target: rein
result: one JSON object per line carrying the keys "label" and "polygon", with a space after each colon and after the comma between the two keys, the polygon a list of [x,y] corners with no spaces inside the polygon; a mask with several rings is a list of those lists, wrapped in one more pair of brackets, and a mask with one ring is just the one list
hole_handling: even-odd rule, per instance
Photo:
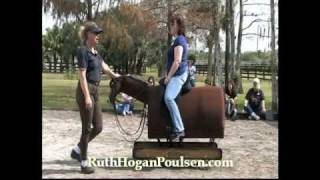
{"label": "rein", "polygon": [[[119,130],[122,135],[123,139],[127,141],[128,142],[134,142],[140,138],[144,129],[147,115],[147,107],[145,103],[144,104],[144,108],[142,113],[141,116],[140,122],[138,127],[135,132],[131,133],[125,130],[121,124],[118,117],[118,111],[117,113],[115,102],[110,102],[113,104],[113,108],[115,113],[115,119],[117,126]],[[145,88],[141,88],[141,92],[140,90],[135,96],[132,97],[139,97],[145,90]],[[138,134],[138,136],[132,140],[130,140],[126,137],[135,135]],[[110,85],[112,86],[114,82],[111,82]],[[145,85],[147,85],[146,83]]]}
{"label": "rein", "polygon": [[[128,142],[134,142],[140,138],[144,129],[145,125],[145,120],[147,116],[146,104],[145,106],[144,104],[144,109],[142,113],[141,119],[139,125],[139,126],[135,132],[134,133],[130,133],[128,132],[124,129],[119,121],[118,117],[118,113],[117,113],[115,104],[113,104],[115,115],[115,119],[117,126],[119,130],[122,135],[123,139],[127,141]],[[140,132],[138,136],[132,140],[130,140],[125,136],[132,136],[138,133],[139,131],[140,129]]]}

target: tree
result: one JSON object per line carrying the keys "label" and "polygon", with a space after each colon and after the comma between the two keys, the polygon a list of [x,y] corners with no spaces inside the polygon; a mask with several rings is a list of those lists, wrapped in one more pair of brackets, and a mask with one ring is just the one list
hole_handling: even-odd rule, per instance
{"label": "tree", "polygon": [[196,57],[195,54],[191,53],[189,53],[188,60],[196,61]]}
{"label": "tree", "polygon": [[229,8],[230,14],[229,12],[230,19],[229,24],[230,22],[230,58],[231,62],[230,66],[232,66],[228,69],[230,69],[230,77],[234,78],[235,74],[235,34],[234,17],[234,0],[229,0]]}
{"label": "tree", "polygon": [[147,56],[148,46],[151,42],[156,28],[156,24],[153,16],[148,12],[139,6],[123,3],[117,8],[112,8],[102,16],[97,21],[103,28],[108,30],[103,32],[102,41],[102,46],[105,50],[101,50],[106,58],[108,59],[108,63],[116,67],[121,67],[125,69],[123,73],[135,73],[140,74],[141,70],[144,65]]}
{"label": "tree", "polygon": [[190,28],[194,32],[198,34],[200,38],[203,38],[206,42],[208,49],[208,64],[207,77],[206,82],[210,85],[218,85],[220,81],[218,80],[222,73],[219,73],[219,69],[221,61],[220,50],[219,45],[220,47],[220,40],[219,35],[221,27],[222,16],[221,5],[220,0],[216,0],[212,1],[192,1],[192,3],[188,9],[187,16]]}
{"label": "tree", "polygon": [[[172,12],[168,10],[171,8],[167,8],[172,4],[170,0],[156,0],[152,1],[146,0],[144,0],[140,2],[140,6],[145,10],[149,12],[155,17],[156,23],[158,27],[155,31],[155,35],[154,39],[159,41],[150,42],[152,43],[148,44],[152,47],[154,53],[153,54],[148,52],[147,51],[148,60],[151,56],[155,59],[150,59],[148,63],[150,65],[154,63],[157,65],[158,73],[158,77],[164,76],[166,69],[165,67],[166,63],[166,57],[167,59],[166,52],[168,48],[168,45],[172,44],[171,43],[171,37],[168,30],[169,26],[169,16],[168,14]],[[158,45],[158,49],[154,49],[156,45]],[[159,55],[155,57],[154,54]]]}
{"label": "tree", "polygon": [[63,61],[66,65],[66,68],[69,73],[70,69],[69,64],[75,65],[74,60],[75,57],[77,52],[77,49],[80,44],[80,40],[78,37],[78,31],[79,25],[75,22],[71,22],[73,23],[64,23],[61,29],[60,28],[61,40],[61,55],[62,63]]}
{"label": "tree", "polygon": [[230,53],[230,20],[230,4],[230,0],[226,0],[226,4],[225,19],[225,32],[226,36],[225,41],[225,74],[225,86],[227,86],[227,82],[229,81],[229,71]]}
{"label": "tree", "polygon": [[235,85],[238,93],[243,93],[242,81],[240,68],[241,62],[241,52],[242,38],[243,14],[243,1],[241,0],[239,0],[239,26],[237,40],[237,53],[235,59],[236,62],[235,67],[235,76],[236,80],[237,80]]}
{"label": "tree", "polygon": [[276,59],[275,40],[275,19],[274,0],[270,0],[271,21],[271,60],[272,84],[272,109],[273,111],[277,111],[278,109],[278,82],[276,77],[277,71]]}
{"label": "tree", "polygon": [[54,68],[54,72],[58,72],[56,66],[58,62],[59,59],[60,61],[60,71],[61,73],[64,69],[63,63],[64,64],[66,64],[66,68],[68,72],[70,69],[69,64],[75,65],[74,64],[74,58],[76,54],[77,49],[80,43],[77,32],[79,27],[78,23],[74,22],[70,23],[65,23],[61,26],[63,27],[57,27],[59,26],[55,25],[51,28],[47,29],[47,33],[43,36],[44,56],[49,63],[49,68],[51,71],[51,58],[53,57]]}
{"label": "tree", "polygon": [[47,29],[47,32],[45,36],[44,34],[43,41],[44,47],[45,49],[44,53],[47,53],[43,56],[47,56],[49,61],[49,69],[51,69],[51,64],[52,62],[50,57],[53,57],[53,66],[55,74],[57,71],[57,65],[58,57],[60,53],[60,46],[61,48],[60,40],[59,27],[56,25],[54,25],[51,29]]}
{"label": "tree", "polygon": [[221,65],[222,61],[221,56],[220,40],[219,36],[221,27],[221,18],[220,18],[222,13],[220,9],[220,0],[218,0],[215,5],[214,7],[213,22],[213,28],[214,46],[214,52],[213,57],[214,55],[214,61],[213,65],[214,69],[213,80],[212,84],[216,86],[220,86],[221,84],[221,76],[222,78]]}
{"label": "tree", "polygon": [[43,5],[45,14],[51,10],[51,14],[53,18],[63,22],[65,20],[66,20],[71,17],[76,19],[77,22],[81,22],[95,20],[96,16],[98,15],[99,11],[100,4],[102,4],[104,0],[50,0],[43,0]]}
{"label": "tree", "polygon": [[[169,27],[170,23],[169,21],[172,14],[177,13],[185,14],[184,10],[191,6],[192,5],[193,5],[198,2],[194,0],[181,0],[177,1],[167,0],[155,0],[151,1],[147,0],[145,0],[140,3],[142,7],[151,12],[156,18],[156,22],[158,26],[157,32],[160,34],[161,38],[161,42],[165,41],[165,43],[160,45],[163,49],[162,53],[159,54],[163,57],[162,58],[161,60],[157,62],[158,70],[158,76],[160,77],[165,75],[166,69],[167,51],[170,46],[171,46],[172,40],[172,35],[168,32],[170,32]],[[165,35],[165,37],[162,36]]]}
{"label": "tree", "polygon": [[[255,33],[245,33],[244,35],[243,31],[244,31],[250,27],[255,23],[260,22],[269,22],[259,18],[257,18],[252,21],[245,27],[243,27],[243,20],[244,16],[250,16],[257,17],[260,15],[258,14],[253,14],[255,13],[248,14],[244,14],[243,11],[244,6],[251,5],[267,5],[269,4],[261,3],[253,3],[247,4],[243,2],[247,2],[249,0],[239,0],[239,25],[237,41],[237,48],[235,59],[235,68],[233,77],[237,80],[236,83],[236,88],[238,92],[239,93],[243,93],[242,81],[240,68],[242,59],[246,60],[246,57],[241,58],[242,54],[241,52],[242,38],[243,36],[252,35],[259,35]],[[245,52],[244,56],[248,55]],[[258,57],[254,59],[259,59]],[[253,60],[252,58],[249,60]]]}

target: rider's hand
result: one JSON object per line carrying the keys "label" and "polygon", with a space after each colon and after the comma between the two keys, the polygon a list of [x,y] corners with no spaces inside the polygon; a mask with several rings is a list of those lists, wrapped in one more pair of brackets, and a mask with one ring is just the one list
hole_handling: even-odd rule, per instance
{"label": "rider's hand", "polygon": [[170,80],[170,78],[166,77],[165,76],[164,84],[167,85]]}

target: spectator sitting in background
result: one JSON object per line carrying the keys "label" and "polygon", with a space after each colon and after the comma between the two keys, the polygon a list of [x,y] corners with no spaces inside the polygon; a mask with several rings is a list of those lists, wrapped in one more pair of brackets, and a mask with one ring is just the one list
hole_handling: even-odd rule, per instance
{"label": "spectator sitting in background", "polygon": [[196,71],[196,68],[194,64],[194,60],[189,60],[188,65],[189,65],[189,69],[190,83],[192,87],[195,87]]}
{"label": "spectator sitting in background", "polygon": [[229,81],[227,87],[225,89],[225,99],[226,109],[227,117],[229,117],[232,119],[230,120],[235,120],[236,118],[237,113],[236,104],[237,95],[234,83],[233,81]]}
{"label": "spectator sitting in background", "polygon": [[245,97],[246,101],[245,99],[244,109],[249,115],[249,119],[259,120],[260,119],[266,119],[266,118],[265,97],[263,92],[260,88],[260,80],[257,78],[256,77],[253,81],[253,88],[250,88]]}
{"label": "spectator sitting in background", "polygon": [[122,114],[122,115],[126,116],[127,114],[132,115],[133,113],[132,114],[133,108],[133,98],[130,96],[124,93],[121,93],[121,96],[123,100],[121,103],[117,104],[116,105],[117,112]]}

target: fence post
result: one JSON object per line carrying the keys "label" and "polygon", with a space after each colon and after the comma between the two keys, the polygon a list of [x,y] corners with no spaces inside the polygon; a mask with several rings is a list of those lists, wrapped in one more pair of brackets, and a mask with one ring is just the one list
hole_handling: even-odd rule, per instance
{"label": "fence post", "polygon": [[255,77],[256,79],[257,77],[257,68],[254,69]]}

